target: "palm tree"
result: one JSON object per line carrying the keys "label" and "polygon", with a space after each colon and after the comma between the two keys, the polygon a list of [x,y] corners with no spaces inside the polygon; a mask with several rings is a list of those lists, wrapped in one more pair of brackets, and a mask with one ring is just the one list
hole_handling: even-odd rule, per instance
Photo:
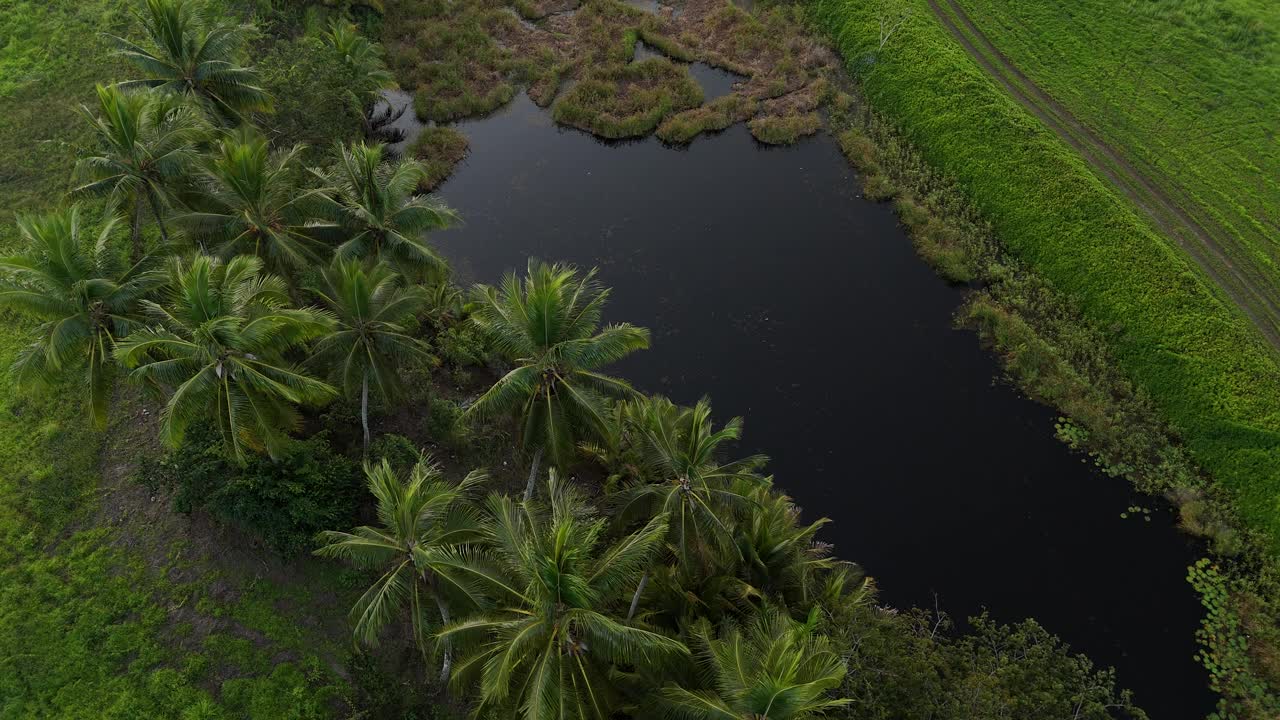
{"label": "palm tree", "polygon": [[829,572],[853,566],[841,562],[830,555],[831,546],[816,539],[817,533],[830,519],[823,517],[807,525],[801,524],[801,511],[789,497],[774,490],[770,484],[748,484],[738,481],[737,491],[750,497],[753,509],[735,528],[735,536],[742,562],[739,575],[756,589],[758,596],[782,596],[793,606],[809,606],[824,589],[823,583]]}
{"label": "palm tree", "polygon": [[429,300],[426,290],[419,286],[401,287],[399,276],[380,263],[367,271],[357,260],[337,261],[322,273],[322,284],[314,290],[337,318],[335,332],[322,338],[313,348],[312,361],[329,369],[348,395],[360,394],[364,447],[367,453],[370,440],[368,417],[368,401],[370,380],[382,398],[393,397],[400,387],[397,365],[411,356],[429,357],[425,345],[407,333],[404,323],[426,307]]}
{"label": "palm tree", "polygon": [[672,720],[799,720],[824,716],[826,711],[849,704],[851,700],[830,698],[827,693],[841,684],[847,672],[845,663],[832,648],[829,638],[815,632],[817,614],[812,613],[807,623],[797,623],[779,609],[764,608],[745,631],[731,624],[717,638],[712,636],[709,623],[702,619],[692,631],[699,646],[699,657],[712,689],[690,690],[674,685],[663,687],[659,696],[665,718]]}
{"label": "palm tree", "polygon": [[680,642],[648,630],[628,626],[608,614],[611,606],[651,561],[666,531],[666,517],[654,517],[642,528],[610,545],[602,541],[607,522],[593,515],[576,491],[558,481],[553,470],[548,482],[548,505],[530,499],[518,504],[504,496],[492,496],[488,503],[492,519],[489,541],[507,580],[500,590],[499,609],[446,626],[437,637],[461,642],[471,640],[471,652],[458,663],[454,681],[464,683],[479,680],[481,705],[476,714],[488,709],[511,708],[525,719],[600,720],[610,717],[614,684],[608,675],[617,665],[649,670],[688,654]]}
{"label": "palm tree", "polygon": [[247,111],[270,110],[270,95],[260,87],[254,71],[240,64],[250,27],[219,22],[209,25],[188,0],[145,0],[145,8],[139,17],[148,39],[147,47],[119,37],[109,36],[117,46],[119,54],[133,62],[146,77],[119,83],[124,87],[146,87],[193,97],[207,106],[218,116],[233,123],[241,121]]}
{"label": "palm tree", "polygon": [[606,397],[633,397],[636,393],[626,381],[597,372],[602,367],[649,345],[649,331],[627,324],[614,324],[596,332],[609,292],[595,281],[595,269],[581,277],[573,267],[540,263],[531,259],[523,285],[513,272],[505,277],[499,289],[480,285],[473,320],[490,335],[498,352],[517,365],[465,411],[467,417],[480,418],[510,413],[520,421],[520,438],[523,448],[534,453],[525,497],[531,497],[540,459],[545,451],[556,468],[567,468],[576,445],[586,438],[598,436],[607,416]]}
{"label": "palm tree", "polygon": [[168,196],[171,185],[188,171],[197,156],[197,143],[202,135],[202,122],[199,114],[179,98],[146,92],[127,92],[115,86],[100,86],[96,87],[99,104],[97,113],[82,105],[81,112],[93,128],[96,147],[82,152],[76,166],[76,174],[81,182],[71,190],[73,196],[107,196],[112,208],[129,207],[133,259],[135,263],[142,258],[141,217],[144,200],[148,204],[166,244],[169,240],[161,208]]}
{"label": "palm tree", "polygon": [[[666,398],[655,397],[637,404],[635,414],[644,466],[648,476],[658,478],[659,482],[634,481],[615,496],[616,517],[625,524],[641,513],[647,517],[659,512],[671,517],[668,541],[685,572],[709,577],[717,564],[717,557],[738,551],[733,542],[733,520],[750,508],[752,501],[743,491],[745,487],[767,483],[754,472],[768,461],[766,456],[756,455],[721,464],[715,456],[721,445],[740,438],[742,423],[741,417],[733,418],[718,431],[714,431],[709,400],[702,397],[693,408],[679,408]],[[648,578],[647,572],[634,593],[628,620],[634,613]]]}
{"label": "palm tree", "polygon": [[[487,569],[477,544],[483,537],[481,518],[470,501],[472,492],[488,478],[482,471],[473,471],[456,484],[445,481],[439,466],[423,459],[416,464],[405,479],[397,475],[385,458],[380,463],[364,465],[369,487],[377,502],[378,527],[360,526],[349,532],[327,531],[320,534],[317,555],[345,560],[362,569],[379,570],[382,574],[352,607],[355,640],[367,646],[375,647],[384,628],[407,606],[416,644],[425,657],[431,633],[427,603],[434,603],[441,624],[449,624],[451,607],[479,608],[485,604],[484,589],[494,584],[495,576]],[[451,653],[446,644],[442,669],[442,683],[450,677]]]}
{"label": "palm tree", "polygon": [[201,254],[189,260],[174,258],[169,266],[169,288],[163,304],[143,300],[141,305],[156,325],[135,331],[116,344],[115,357],[132,369],[134,378],[154,383],[171,392],[160,422],[162,436],[170,445],[179,445],[190,422],[206,416],[216,423],[232,456],[243,462],[247,449],[264,449],[275,458],[299,420],[295,405],[327,401],[336,394],[333,388],[299,370],[285,358],[285,352],[329,331],[334,321],[325,311],[288,308],[285,284],[279,278],[263,273],[260,259],[242,255],[225,262]]}
{"label": "palm tree", "polygon": [[159,283],[159,277],[136,265],[129,269],[122,268],[109,242],[115,222],[107,222],[95,237],[82,236],[79,209],[75,207],[43,216],[19,217],[17,223],[21,238],[30,246],[26,255],[0,258],[0,306],[15,308],[41,319],[38,341],[19,353],[12,368],[20,385],[41,387],[70,370],[83,367],[86,373],[91,418],[98,427],[105,425],[110,389],[110,355],[117,341],[135,327],[138,300]]}
{"label": "palm tree", "polygon": [[384,164],[384,145],[355,143],[348,148],[336,144],[337,163],[331,172],[317,175],[330,187],[347,240],[335,250],[336,258],[384,259],[407,277],[418,278],[425,271],[432,271],[438,281],[447,276],[447,264],[425,240],[427,233],[449,227],[457,222],[457,214],[434,199],[413,194],[427,173],[420,162],[409,158]]}
{"label": "palm tree", "polygon": [[325,239],[335,233],[337,227],[321,219],[327,211],[328,203],[321,191],[302,189],[298,147],[281,153],[271,153],[265,138],[257,131],[246,127],[229,134],[218,143],[204,170],[203,196],[195,200],[199,208],[180,215],[175,220],[190,228],[199,239],[211,238],[217,243],[216,252],[225,259],[240,254],[254,255],[262,259],[270,270],[280,274],[319,262],[325,248]]}
{"label": "palm tree", "polygon": [[342,58],[352,70],[358,84],[348,91],[354,106],[365,117],[381,97],[380,91],[397,87],[394,76],[387,68],[383,59],[381,46],[371,42],[361,34],[353,24],[342,20],[334,19],[322,37]]}

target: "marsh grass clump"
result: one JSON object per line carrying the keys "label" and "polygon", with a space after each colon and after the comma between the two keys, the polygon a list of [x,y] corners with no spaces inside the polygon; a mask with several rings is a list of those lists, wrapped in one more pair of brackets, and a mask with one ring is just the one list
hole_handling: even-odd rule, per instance
{"label": "marsh grass clump", "polygon": [[685,45],[661,33],[654,18],[646,16],[643,23],[636,31],[640,40],[667,56],[674,59],[686,62],[692,62],[698,59],[696,53]]}
{"label": "marsh grass clump", "polygon": [[762,143],[773,145],[784,145],[793,144],[801,138],[814,134],[821,126],[821,120],[817,113],[811,113],[765,116],[754,118],[748,124],[753,136]]}
{"label": "marsh grass clump", "polygon": [[440,126],[425,127],[409,149],[410,154],[422,163],[426,172],[419,189],[424,192],[432,191],[451,174],[456,166],[467,155],[469,143],[466,137],[452,127]]}
{"label": "marsh grass clump", "polygon": [[[907,228],[917,252],[948,281],[955,283],[966,283],[976,279],[976,270],[967,248],[963,244],[960,231],[934,216],[924,207],[917,203],[913,197],[904,196],[897,199],[896,206],[900,219]],[[866,187],[870,189],[873,181],[884,177],[882,173],[867,179]],[[866,192],[867,197],[875,199],[870,192]]]}
{"label": "marsh grass clump", "polygon": [[606,67],[591,71],[553,105],[553,117],[556,122],[582,129],[602,137],[613,139],[641,136],[653,131],[664,118],[671,114],[699,106],[702,101],[702,90],[686,69],[664,58],[651,58],[646,60],[621,66]]}
{"label": "marsh grass clump", "polygon": [[758,103],[737,93],[719,98],[704,106],[685,111],[669,117],[658,127],[656,134],[663,141],[672,144],[685,144],[690,142],[698,135],[704,132],[717,132],[725,129],[737,122],[744,121],[753,115],[758,107]]}
{"label": "marsh grass clump", "polygon": [[389,63],[402,86],[415,92],[415,109],[421,119],[441,122],[492,111],[514,97],[514,87],[508,79],[513,67],[513,54],[497,42],[496,37],[512,31],[520,22],[506,8],[487,1],[448,3],[443,0],[426,0],[422,2],[392,4],[385,24]]}

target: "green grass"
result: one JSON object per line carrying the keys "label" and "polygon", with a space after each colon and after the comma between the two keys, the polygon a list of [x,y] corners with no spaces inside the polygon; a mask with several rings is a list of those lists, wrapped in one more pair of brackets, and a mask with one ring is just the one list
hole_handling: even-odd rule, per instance
{"label": "green grass", "polygon": [[934,20],[923,0],[913,0],[914,18],[872,62],[865,60],[878,44],[878,25],[873,8],[850,0],[820,0],[814,16],[831,32],[875,107],[899,124],[926,160],[957,181],[988,218],[1004,244],[1063,292],[1077,298],[1088,321],[1107,330],[1117,362],[1154,400],[1184,438],[1195,460],[1235,494],[1240,513],[1251,525],[1268,533],[1272,549],[1280,552],[1280,368],[1261,337],[1186,258],[1155,234],[1115,192],[1094,176],[1085,163],[999,89]]}
{"label": "green grass", "polygon": [[[209,576],[181,537],[154,537],[139,547],[122,546],[116,527],[93,527],[102,492],[98,467],[102,436],[89,430],[77,382],[38,395],[18,394],[6,369],[17,351],[28,342],[29,323],[5,312],[0,333],[0,521],[0,719],[87,718],[141,720],[329,717],[348,692],[322,657],[345,657],[345,648],[329,645],[315,632],[305,636],[290,608],[308,603],[306,589]],[[0,206],[7,217],[0,224],[0,253],[16,250],[12,212],[47,210],[61,202],[72,162],[66,144],[83,140],[83,121],[70,108],[91,99],[93,85],[123,75],[98,33],[129,31],[129,5],[113,0],[0,0]],[[217,583],[232,594],[213,592]],[[173,580],[195,574],[196,581]]]}
{"label": "green grass", "polygon": [[1122,152],[1204,226],[1225,242],[1232,263],[1276,297],[1280,295],[1280,145],[1274,137],[1280,106],[1280,5],[1268,0],[1175,0],[1159,3],[1133,3],[1087,0],[1068,3],[1022,2],[1015,0],[959,0],[978,28],[1024,73]]}

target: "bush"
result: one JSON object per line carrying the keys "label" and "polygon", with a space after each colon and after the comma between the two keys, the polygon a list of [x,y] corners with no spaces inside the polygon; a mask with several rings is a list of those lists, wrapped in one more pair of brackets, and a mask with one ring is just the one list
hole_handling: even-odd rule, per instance
{"label": "bush", "polygon": [[412,467],[420,458],[419,450],[412,441],[401,435],[389,433],[379,436],[371,445],[369,455],[370,460],[375,462],[385,458],[396,471],[404,471]]}
{"label": "bush", "polygon": [[295,40],[278,42],[256,63],[263,87],[274,97],[274,113],[256,115],[256,121],[275,145],[290,146],[296,143],[306,144],[315,153],[327,152],[335,140],[350,140],[359,137],[363,130],[362,111],[349,89],[358,83],[355,74],[332,47],[317,38],[304,36]]}
{"label": "bush", "polygon": [[202,509],[219,520],[260,537],[267,546],[286,556],[309,549],[314,535],[321,530],[351,526],[364,488],[363,475],[355,462],[332,451],[326,438],[320,434],[294,443],[286,455],[274,461],[264,456],[253,456],[243,467],[228,459],[220,437],[211,427],[191,428],[183,445],[160,459],[145,459],[139,471],[139,481],[153,489],[173,489],[173,509],[186,514]]}
{"label": "bush", "polygon": [[[830,609],[836,616],[828,626],[834,641],[848,649],[849,674],[835,695],[852,699],[856,711],[834,712],[833,717],[884,720],[970,720],[974,718],[1071,718],[1112,720],[1114,709],[1130,720],[1144,720],[1146,714],[1134,706],[1128,691],[1116,691],[1113,670],[1098,670],[1083,655],[1072,655],[1067,647],[1031,619],[1012,626],[996,624],[984,615],[971,619],[973,632],[959,637],[951,635],[949,618],[916,610],[904,613],[867,605]],[[866,682],[870,676],[893,678],[891,682]]]}
{"label": "bush", "polygon": [[439,445],[456,449],[465,445],[467,437],[466,430],[460,421],[462,414],[462,409],[457,403],[441,397],[435,397],[429,402],[427,415],[424,422],[424,430],[428,438]]}

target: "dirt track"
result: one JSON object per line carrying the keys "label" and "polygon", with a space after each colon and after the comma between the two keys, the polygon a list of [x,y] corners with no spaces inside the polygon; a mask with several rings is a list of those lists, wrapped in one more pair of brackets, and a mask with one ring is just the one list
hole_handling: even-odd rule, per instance
{"label": "dirt track", "polygon": [[1276,350],[1280,351],[1280,298],[1273,283],[1250,274],[1233,262],[1227,245],[1216,237],[1122,154],[1086,126],[1018,69],[981,31],[954,0],[926,0],[939,21],[975,61],[1019,103],[1080,154],[1094,170],[1121,191],[1162,233],[1176,242],[1248,318]]}

